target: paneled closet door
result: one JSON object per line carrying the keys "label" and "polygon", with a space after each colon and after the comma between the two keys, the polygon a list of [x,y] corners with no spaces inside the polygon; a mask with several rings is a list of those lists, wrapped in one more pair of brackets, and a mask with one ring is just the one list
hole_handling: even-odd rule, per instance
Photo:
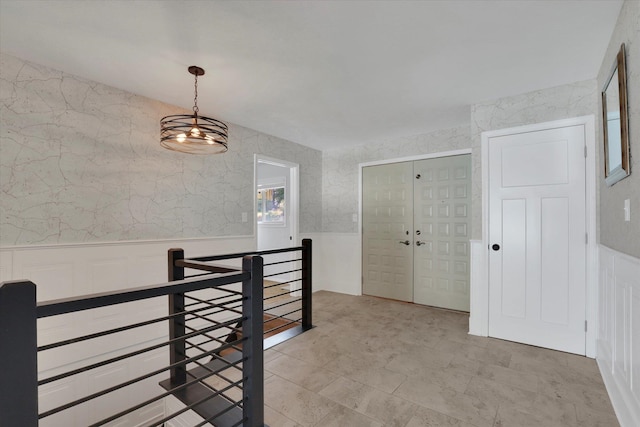
{"label": "paneled closet door", "polygon": [[405,301],[413,301],[413,191],[412,185],[413,175],[413,166],[411,162],[363,167],[363,204],[362,208],[363,224],[362,242],[363,248],[363,293],[370,295]]}
{"label": "paneled closet door", "polygon": [[470,219],[471,205],[471,164],[470,155],[462,155],[414,161],[414,302],[427,305],[469,312],[470,298],[469,243],[471,223]]}
{"label": "paneled closet door", "polygon": [[586,267],[585,130],[583,125],[565,127],[553,127],[533,132],[529,131],[494,137],[489,140],[489,231],[489,336],[584,355],[586,339],[585,330]]}

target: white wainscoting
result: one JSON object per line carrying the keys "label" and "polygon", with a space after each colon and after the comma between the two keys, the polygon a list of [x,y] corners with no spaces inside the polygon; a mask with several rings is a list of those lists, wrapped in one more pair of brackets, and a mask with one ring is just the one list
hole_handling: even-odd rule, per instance
{"label": "white wainscoting", "polygon": [[487,279],[487,265],[485,244],[480,240],[470,240],[470,305],[469,334],[474,335],[488,337],[488,325],[489,291]]}
{"label": "white wainscoting", "polygon": [[313,239],[313,292],[323,290],[354,295],[361,295],[362,291],[361,282],[361,242],[359,233],[309,233],[301,237]]}
{"label": "white wainscoting", "polygon": [[[37,301],[43,301],[167,282],[167,249],[174,247],[182,247],[187,257],[248,251],[256,249],[254,236],[239,237],[90,244],[14,247],[0,248],[0,281],[29,279],[37,285]],[[169,360],[166,346],[125,360],[42,386],[39,390],[39,403],[41,412],[167,365]],[[38,322],[38,345],[109,328],[166,315],[168,305],[166,297],[43,319]],[[163,322],[119,335],[117,343],[106,337],[91,341],[91,345],[78,344],[45,352],[38,357],[39,378],[45,378],[140,348],[166,341],[168,334],[167,324]],[[41,420],[40,426],[85,426],[161,392],[158,382],[167,377],[168,373],[162,373],[110,395],[90,401],[73,410],[64,411]],[[119,426],[134,426],[143,425],[164,416],[165,403],[161,401],[121,418],[108,425]]]}
{"label": "white wainscoting", "polygon": [[640,427],[640,260],[613,250],[603,245],[599,245],[599,312],[597,350],[597,361],[617,416],[622,427]]}

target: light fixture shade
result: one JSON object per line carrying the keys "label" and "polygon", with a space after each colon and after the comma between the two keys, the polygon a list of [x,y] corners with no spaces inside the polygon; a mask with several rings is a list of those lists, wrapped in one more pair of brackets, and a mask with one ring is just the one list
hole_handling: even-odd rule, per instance
{"label": "light fixture shade", "polygon": [[190,66],[188,69],[189,73],[195,76],[194,91],[194,106],[192,115],[170,115],[161,119],[161,145],[165,148],[175,151],[193,154],[217,154],[227,152],[228,128],[226,124],[218,120],[198,115],[199,110],[197,105],[198,91],[198,77],[205,74],[205,70],[197,66]]}
{"label": "light fixture shade", "polygon": [[165,148],[176,151],[193,154],[219,154],[228,151],[228,128],[226,124],[218,120],[201,116],[199,116],[195,115],[173,115],[167,116],[161,119],[161,145]]}

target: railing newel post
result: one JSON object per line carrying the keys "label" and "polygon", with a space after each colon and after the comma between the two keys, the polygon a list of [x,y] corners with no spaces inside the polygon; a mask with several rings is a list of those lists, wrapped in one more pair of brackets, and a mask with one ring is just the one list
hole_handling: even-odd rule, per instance
{"label": "railing newel post", "polygon": [[305,331],[313,327],[312,318],[312,239],[303,239],[302,244],[303,248],[302,253],[302,298],[301,302],[302,308],[302,326]]}
{"label": "railing newel post", "polygon": [[0,343],[10,346],[0,351],[0,365],[2,369],[0,375],[0,424],[10,426],[38,426],[38,390],[37,367],[37,318],[36,285],[30,281],[11,281],[0,283]]}
{"label": "railing newel post", "polygon": [[263,329],[263,257],[255,256],[244,256],[242,262],[243,272],[250,272],[250,278],[243,281],[242,285],[243,299],[243,323],[242,327],[243,339],[242,351],[243,361],[243,417],[245,421],[244,426],[253,427],[262,427],[264,423],[264,380]]}
{"label": "railing newel post", "polygon": [[[184,250],[180,248],[173,248],[168,250],[168,281],[170,282],[184,279],[184,267],[176,266],[176,261],[184,259]],[[185,314],[173,317],[169,322],[169,339],[174,340],[185,335]],[[177,363],[186,359],[186,345],[185,340],[177,340],[170,343],[170,364]],[[169,315],[185,312],[185,302],[184,293],[174,293],[168,295],[169,311]],[[174,386],[181,385],[186,383],[186,365],[181,365],[170,368],[170,374],[171,382]]]}

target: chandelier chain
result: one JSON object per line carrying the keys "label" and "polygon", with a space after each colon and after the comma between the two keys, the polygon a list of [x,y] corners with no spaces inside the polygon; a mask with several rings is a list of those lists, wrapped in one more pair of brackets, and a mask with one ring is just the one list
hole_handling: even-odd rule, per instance
{"label": "chandelier chain", "polygon": [[194,99],[194,103],[193,112],[197,114],[199,110],[199,107],[197,106],[198,88],[198,76],[199,75],[195,74],[194,95],[195,93]]}

